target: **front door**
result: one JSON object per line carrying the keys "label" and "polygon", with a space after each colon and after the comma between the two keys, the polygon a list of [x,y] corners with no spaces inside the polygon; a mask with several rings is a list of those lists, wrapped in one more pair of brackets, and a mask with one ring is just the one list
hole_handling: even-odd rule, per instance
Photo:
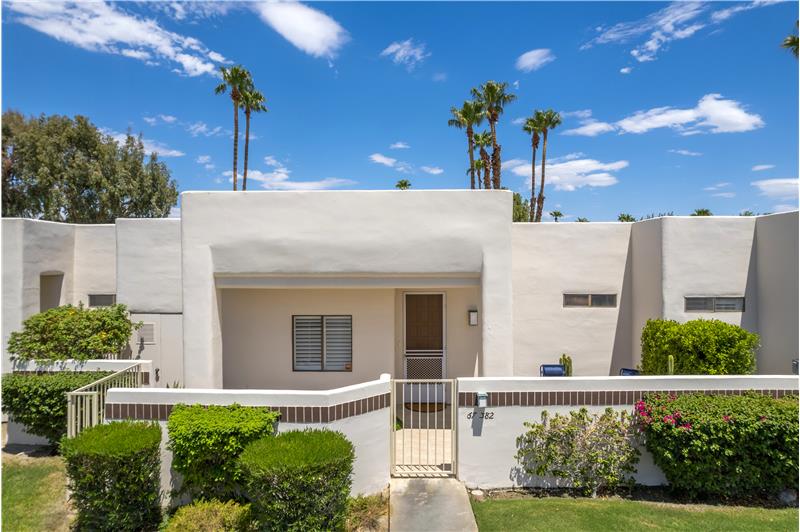
{"label": "front door", "polygon": [[444,378],[446,371],[445,298],[444,293],[405,293],[404,298],[404,379],[439,379]]}

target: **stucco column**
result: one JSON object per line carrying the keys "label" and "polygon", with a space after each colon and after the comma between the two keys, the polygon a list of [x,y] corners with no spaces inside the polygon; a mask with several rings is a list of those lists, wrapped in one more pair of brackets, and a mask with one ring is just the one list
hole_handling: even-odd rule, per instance
{"label": "stucco column", "polygon": [[512,274],[511,269],[510,236],[500,245],[486,250],[481,277],[481,293],[483,316],[481,320],[483,344],[483,376],[491,377],[512,376],[514,359],[513,342]]}

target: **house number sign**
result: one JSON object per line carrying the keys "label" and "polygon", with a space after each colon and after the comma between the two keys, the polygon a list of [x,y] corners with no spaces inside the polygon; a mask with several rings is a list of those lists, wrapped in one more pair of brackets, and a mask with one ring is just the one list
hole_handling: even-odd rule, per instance
{"label": "house number sign", "polygon": [[465,417],[470,420],[474,418],[481,419],[494,419],[494,411],[482,411],[480,412],[468,412]]}

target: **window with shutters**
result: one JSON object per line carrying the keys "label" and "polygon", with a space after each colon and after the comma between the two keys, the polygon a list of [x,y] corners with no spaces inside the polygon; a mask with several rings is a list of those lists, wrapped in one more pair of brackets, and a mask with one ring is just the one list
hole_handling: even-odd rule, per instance
{"label": "window with shutters", "polygon": [[89,294],[88,298],[89,300],[89,307],[102,307],[111,306],[116,304],[116,294]]}
{"label": "window with shutters", "polygon": [[595,294],[573,293],[565,293],[563,296],[563,307],[582,307],[613,308],[617,306],[617,294]]}
{"label": "window with shutters", "polygon": [[693,296],[691,297],[685,297],[685,312],[744,312],[745,308],[745,297],[727,297],[705,296],[699,297]]}
{"label": "window with shutters", "polygon": [[141,327],[137,330],[138,338],[138,343],[141,345],[156,345],[155,323],[143,323]]}
{"label": "window with shutters", "polygon": [[295,371],[352,371],[352,315],[304,315],[302,316],[293,316],[293,367]]}

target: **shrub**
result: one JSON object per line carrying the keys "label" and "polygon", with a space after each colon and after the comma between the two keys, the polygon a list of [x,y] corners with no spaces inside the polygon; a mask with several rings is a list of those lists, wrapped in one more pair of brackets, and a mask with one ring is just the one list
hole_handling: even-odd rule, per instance
{"label": "shrub", "polygon": [[167,525],[166,532],[241,532],[255,530],[249,505],[242,505],[232,501],[221,502],[216,500],[209,501],[198,501],[178,509]]}
{"label": "shrub", "polygon": [[345,523],[354,457],[353,445],[340,433],[322,430],[288,431],[273,438],[265,438],[249,444],[239,458],[239,464],[242,469],[245,493],[252,506],[261,528],[269,530],[339,530]]}
{"label": "shrub", "polygon": [[28,433],[46,438],[55,446],[67,431],[67,408],[66,393],[75,390],[110,374],[109,372],[57,372],[35,374],[9,373],[2,376],[2,401],[3,409],[14,421],[24,425]]}
{"label": "shrub", "polygon": [[551,476],[568,481],[569,485],[595,497],[600,488],[612,489],[633,483],[632,475],[640,454],[636,446],[636,429],[631,417],[624,411],[618,412],[608,407],[602,415],[591,415],[583,408],[565,415],[557,414],[551,418],[547,412],[543,410],[541,423],[524,423],[529,430],[517,438],[518,451],[516,457],[528,475]]}
{"label": "shrub", "polygon": [[798,397],[773,398],[758,394],[751,393],[743,396],[688,394],[678,396],[651,394],[637,404],[636,409],[639,424],[645,435],[646,448],[652,453],[655,463],[661,468],[673,489],[693,497],[705,496],[737,497],[750,495],[775,493],[785,488],[798,488]]}
{"label": "shrub", "polygon": [[157,530],[161,520],[160,495],[160,457],[159,450],[161,431],[157,423],[123,421],[100,425],[87,429],[74,438],[62,439],[61,450],[65,460],[72,502],[77,511],[76,526],[77,530],[119,531]]}
{"label": "shrub", "polygon": [[72,359],[81,361],[85,360],[106,358],[120,353],[127,345],[133,331],[140,327],[141,323],[132,324],[125,306],[120,304],[101,308],[84,308],[82,304],[77,307],[70,305],[53,308],[30,317],[23,322],[23,330],[11,332],[8,343],[8,351],[11,355],[12,360],[28,360],[47,361]]}
{"label": "shrub", "polygon": [[170,414],[167,426],[170,440],[169,447],[173,454],[172,467],[183,475],[182,491],[201,498],[224,500],[237,497],[239,472],[236,460],[247,444],[260,438],[273,434],[279,414],[266,408],[233,406],[176,405]]}
{"label": "shrub", "polygon": [[645,375],[660,375],[669,374],[669,355],[673,356],[674,374],[720,375],[733,374],[749,374],[755,370],[755,353],[759,346],[759,336],[740,327],[717,320],[696,319],[682,324],[672,320],[654,319],[647,321],[641,335],[642,357],[642,370]]}

